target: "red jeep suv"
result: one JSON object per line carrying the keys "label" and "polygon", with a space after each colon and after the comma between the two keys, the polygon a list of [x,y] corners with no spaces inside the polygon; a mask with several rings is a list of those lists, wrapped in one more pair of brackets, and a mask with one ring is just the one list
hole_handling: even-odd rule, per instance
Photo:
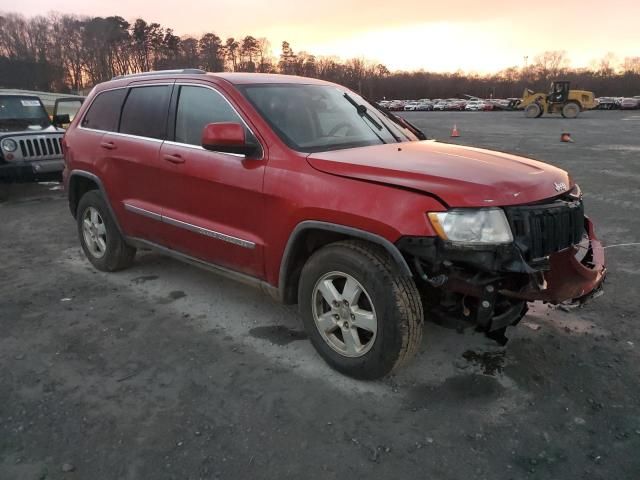
{"label": "red jeep suv", "polygon": [[425,317],[472,325],[503,342],[506,327],[517,324],[527,311],[527,302],[539,300],[549,302],[584,301],[599,290],[605,274],[603,249],[583,209],[581,190],[565,171],[536,161],[501,153],[428,141],[419,129],[341,86],[308,78],[264,74],[206,73],[197,69],[128,75],[96,86],[64,136],[65,182],[71,211],[77,220],[80,242],[87,257],[98,270],[115,271],[131,265],[138,247],[151,248],[256,285],[287,303],[298,303],[306,331],[319,354],[336,370],[357,378],[379,378],[408,360],[419,347]]}

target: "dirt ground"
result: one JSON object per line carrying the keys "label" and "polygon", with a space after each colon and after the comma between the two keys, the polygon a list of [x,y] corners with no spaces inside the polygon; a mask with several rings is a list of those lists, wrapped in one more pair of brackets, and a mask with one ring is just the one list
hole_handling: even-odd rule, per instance
{"label": "dirt ground", "polygon": [[[640,246],[615,246],[640,241],[640,112],[590,112],[573,121],[550,118],[527,120],[517,113],[454,113],[418,112],[405,115],[436,138],[447,139],[454,122],[463,136],[457,142],[536,156],[570,171],[585,191],[586,208],[608,248],[609,275],[604,295],[583,308],[569,312],[537,304],[521,324],[507,333],[511,339],[505,349],[471,330],[461,334],[427,322],[422,350],[413,363],[389,379],[360,383],[329,370],[306,339],[294,308],[281,306],[256,290],[150,252],[141,253],[132,269],[115,274],[97,273],[83,257],[63,192],[57,184],[13,186],[8,200],[0,204],[0,460],[0,479],[217,479],[272,478],[339,479],[352,478],[453,479],[572,479],[635,480],[640,478],[640,272]],[[558,142],[564,129],[572,133],[575,144]]]}

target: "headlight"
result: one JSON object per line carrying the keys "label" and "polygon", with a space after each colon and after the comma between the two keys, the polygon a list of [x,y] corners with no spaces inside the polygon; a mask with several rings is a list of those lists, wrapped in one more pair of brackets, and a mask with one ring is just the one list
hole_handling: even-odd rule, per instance
{"label": "headlight", "polygon": [[17,144],[14,140],[10,139],[6,139],[2,141],[2,149],[8,152],[14,152],[17,148]]}
{"label": "headlight", "polygon": [[472,210],[468,209],[451,210],[446,212],[430,212],[428,216],[435,230],[441,238],[455,243],[474,244],[499,244],[513,242],[513,237],[510,227],[503,210],[498,208]]}

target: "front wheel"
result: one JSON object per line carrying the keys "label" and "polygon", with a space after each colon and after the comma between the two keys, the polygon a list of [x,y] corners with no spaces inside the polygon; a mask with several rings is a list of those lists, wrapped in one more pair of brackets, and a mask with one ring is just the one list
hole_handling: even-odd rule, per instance
{"label": "front wheel", "polygon": [[422,335],[423,313],[421,298],[413,279],[397,274],[388,254],[379,246],[353,240],[328,245],[315,252],[303,267],[299,288],[299,303],[305,328],[313,345],[328,364],[341,373],[360,379],[374,379],[384,376],[410,359],[419,348]]}
{"label": "front wheel", "polygon": [[528,118],[537,118],[541,116],[543,112],[542,113],[542,109],[539,104],[535,103],[532,103],[525,108],[525,116]]}
{"label": "front wheel", "polygon": [[573,103],[568,103],[563,106],[561,113],[564,118],[568,118],[572,119],[577,117],[580,111],[580,107],[578,104],[571,102]]}

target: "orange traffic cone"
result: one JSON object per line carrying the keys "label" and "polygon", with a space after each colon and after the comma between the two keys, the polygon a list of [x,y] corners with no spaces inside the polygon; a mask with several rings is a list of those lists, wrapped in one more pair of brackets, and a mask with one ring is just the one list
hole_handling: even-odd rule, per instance
{"label": "orange traffic cone", "polygon": [[569,143],[573,143],[574,142],[572,138],[571,139],[571,134],[566,132],[561,134],[561,139],[560,137],[561,142]]}
{"label": "orange traffic cone", "polygon": [[454,124],[451,134],[451,137],[455,138],[460,136],[459,132],[457,128],[457,125]]}

